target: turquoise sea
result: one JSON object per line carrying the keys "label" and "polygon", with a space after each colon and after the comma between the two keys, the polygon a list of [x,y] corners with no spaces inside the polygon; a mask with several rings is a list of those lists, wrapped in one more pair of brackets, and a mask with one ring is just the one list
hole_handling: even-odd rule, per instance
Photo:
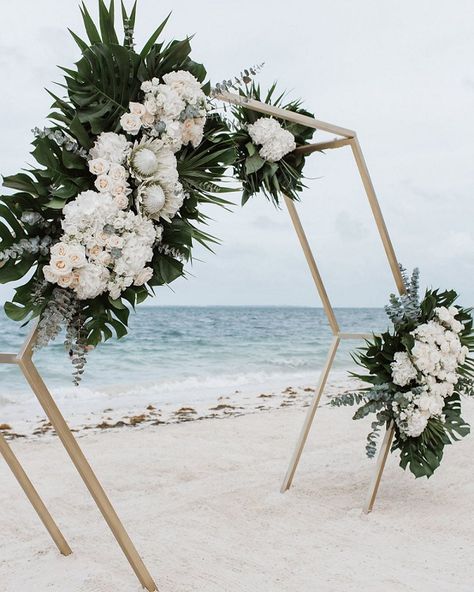
{"label": "turquoise sea", "polygon": [[[71,364],[60,340],[36,354],[35,359],[47,384],[59,399],[69,399],[69,407],[76,404],[86,410],[89,400],[100,401],[103,395],[111,405],[110,397],[123,398],[130,405],[136,397],[146,396],[158,404],[173,402],[180,404],[225,395],[250,388],[257,389],[277,388],[297,384],[315,384],[326,356],[331,336],[325,315],[321,308],[287,307],[178,307],[144,306],[130,316],[130,333],[120,341],[111,340],[90,353],[85,376],[80,388],[73,387],[71,380]],[[382,309],[362,308],[339,308],[336,312],[342,331],[351,332],[379,331],[387,327],[387,319]],[[0,365],[0,408],[31,400],[31,393],[17,367]],[[28,330],[1,314],[0,321],[0,352],[16,352]],[[340,376],[353,366],[349,352],[361,342],[344,342],[336,359],[334,369]]]}

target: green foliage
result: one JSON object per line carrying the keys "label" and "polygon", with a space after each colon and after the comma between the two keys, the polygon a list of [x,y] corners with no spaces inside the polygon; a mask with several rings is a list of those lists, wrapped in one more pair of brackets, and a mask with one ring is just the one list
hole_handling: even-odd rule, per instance
{"label": "green foliage", "polygon": [[[243,102],[232,107],[232,112],[237,122],[237,129],[235,135],[238,155],[234,165],[235,176],[242,181],[243,189],[242,204],[246,203],[250,197],[262,191],[267,198],[277,204],[282,193],[293,200],[298,200],[298,193],[305,187],[302,181],[305,156],[297,152],[291,152],[275,163],[265,161],[258,153],[258,149],[252,142],[246,127],[262,117],[262,114],[245,107],[245,100],[250,98],[258,101],[262,100],[260,87],[253,83],[238,90]],[[297,113],[312,117],[313,115],[302,108],[300,100],[284,103],[285,92],[275,97],[276,84],[273,84],[263,99],[265,103]],[[312,137],[315,130],[306,126],[281,120],[282,127],[294,135],[297,146],[302,146],[308,144]]]}

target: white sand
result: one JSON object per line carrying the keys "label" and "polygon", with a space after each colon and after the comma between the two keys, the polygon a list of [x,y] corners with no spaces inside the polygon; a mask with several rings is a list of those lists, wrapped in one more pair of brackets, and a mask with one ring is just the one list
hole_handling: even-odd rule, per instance
{"label": "white sand", "polygon": [[[390,457],[374,513],[362,517],[361,508],[374,464],[364,457],[363,443],[368,423],[350,421],[350,411],[322,407],[291,491],[283,496],[278,490],[305,411],[301,408],[283,409],[223,419],[209,419],[181,424],[137,427],[85,433],[79,439],[162,592],[399,592],[471,592],[473,588],[472,534],[474,530],[474,438],[470,436],[446,450],[445,462],[431,480],[415,480],[399,468],[395,456]],[[56,438],[51,437],[11,442],[74,550],[69,558],[60,556],[4,463],[0,462],[0,592],[132,592],[141,588]],[[465,402],[467,420],[474,421],[474,404]]]}

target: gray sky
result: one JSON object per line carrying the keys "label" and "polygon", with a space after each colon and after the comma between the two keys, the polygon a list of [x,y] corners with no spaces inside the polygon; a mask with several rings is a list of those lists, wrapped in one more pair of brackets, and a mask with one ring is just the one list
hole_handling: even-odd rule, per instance
{"label": "gray sky", "polygon": [[[363,0],[299,1],[292,15],[287,2],[264,0],[180,2],[140,0],[137,21],[137,41],[139,46],[170,10],[174,11],[165,36],[169,39],[194,33],[193,58],[204,63],[213,82],[236,75],[243,68],[265,60],[265,67],[258,79],[265,88],[275,79],[320,119],[357,130],[399,260],[407,267],[420,266],[424,284],[458,289],[465,304],[474,305],[474,198],[474,115],[473,24],[474,4],[471,0],[398,0]],[[191,278],[173,283],[174,293],[166,287],[157,292],[161,304],[275,304],[320,305],[287,215],[259,196],[232,214],[213,210],[214,221],[208,229],[222,240],[215,256],[197,250]],[[394,286],[349,148],[312,156],[307,163],[308,189],[303,193],[300,212],[332,301],[335,306],[381,306]],[[16,173],[28,160],[31,127],[43,124],[51,101],[42,87],[54,88],[50,81],[61,79],[55,64],[68,65],[79,58],[77,48],[67,32],[67,26],[82,34],[80,14],[75,0],[24,0],[2,6],[0,125],[2,132],[1,173]],[[0,288],[0,300],[12,295],[10,286]],[[95,13],[95,1],[87,4]]]}

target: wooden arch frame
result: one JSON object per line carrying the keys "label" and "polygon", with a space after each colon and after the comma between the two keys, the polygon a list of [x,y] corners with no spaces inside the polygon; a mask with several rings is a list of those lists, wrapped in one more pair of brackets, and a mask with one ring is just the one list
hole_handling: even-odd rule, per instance
{"label": "wooden arch frame", "polygon": [[[336,138],[332,140],[310,144],[296,148],[300,153],[309,154],[318,151],[334,149],[350,146],[352,151],[391,270],[398,292],[402,295],[406,290],[396,256],[357,136],[355,131],[347,129],[297,113],[276,107],[232,93],[225,92],[218,95],[217,98],[227,103],[239,105],[243,107],[263,114],[334,134]],[[284,200],[297,235],[330,326],[333,337],[314,397],[310,405],[281,487],[282,494],[290,488],[306,442],[339,346],[342,340],[367,338],[373,335],[362,333],[345,333],[340,331],[339,325],[293,200],[284,195]],[[379,452],[373,477],[363,509],[364,513],[369,513],[373,507],[394,433],[394,428],[391,424],[387,429]]]}
{"label": "wooden arch frame", "polygon": [[[141,584],[150,592],[156,591],[157,587],[81,449],[32,360],[36,331],[34,327],[18,354],[0,353],[0,364],[12,364],[18,366],[32,389],[61,441]],[[335,134],[337,138],[296,148],[304,154],[350,146],[356,163],[399,294],[405,293],[405,288],[393,247],[380,208],[370,176],[355,132],[314,118],[275,107],[231,93],[222,93],[216,98],[227,103],[242,105],[257,112]],[[299,240],[332,331],[333,337],[312,403],[309,408],[281,488],[282,493],[290,488],[341,340],[363,338],[370,335],[359,333],[345,333],[341,332],[329,298],[301,222],[294,202],[285,195],[284,200]],[[0,453],[4,458],[61,553],[68,556],[72,551],[5,438],[0,433]],[[373,506],[394,433],[394,426],[388,426],[377,461],[373,478],[364,507],[364,512],[370,512]]]}

